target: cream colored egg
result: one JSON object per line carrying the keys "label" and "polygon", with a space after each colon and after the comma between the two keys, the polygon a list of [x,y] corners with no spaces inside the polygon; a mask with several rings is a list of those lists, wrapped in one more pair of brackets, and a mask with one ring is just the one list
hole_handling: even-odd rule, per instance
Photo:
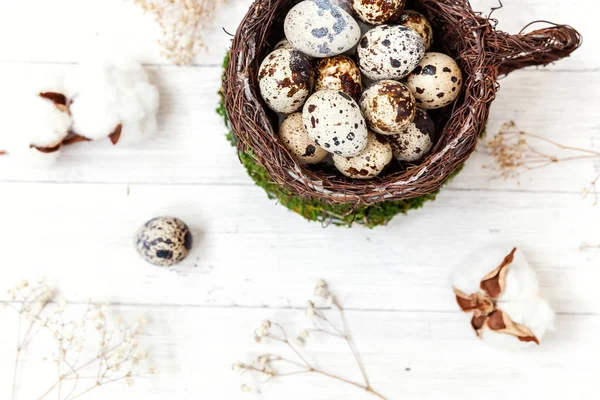
{"label": "cream colored egg", "polygon": [[391,161],[393,157],[392,149],[389,143],[383,138],[376,135],[375,133],[369,132],[368,137],[367,146],[359,155],[352,157],[347,157],[335,155],[333,157],[334,165],[341,173],[350,178],[357,179],[371,179],[379,175]]}
{"label": "cream colored egg", "polygon": [[418,161],[428,154],[436,140],[435,125],[433,121],[424,110],[418,109],[414,120],[404,131],[399,134],[387,137],[392,148],[394,156],[399,162],[414,162]]}
{"label": "cream colored egg", "polygon": [[294,158],[303,164],[315,164],[324,160],[329,153],[315,144],[314,140],[310,139],[302,121],[302,113],[298,112],[290,115],[282,122],[279,131],[279,136],[282,142]]}
{"label": "cream colored egg", "polygon": [[333,57],[321,59],[316,63],[315,72],[316,80],[315,85],[316,91],[330,89],[344,92],[356,100],[360,98],[362,91],[362,80],[360,71],[352,59],[346,56],[341,55]]}
{"label": "cream colored egg", "polygon": [[348,157],[360,154],[366,148],[368,132],[367,125],[355,100],[343,92],[332,90],[322,90],[313,94],[306,102],[303,109],[303,122],[310,138],[318,145],[331,153]]}
{"label": "cream colored egg", "polygon": [[391,80],[384,80],[373,84],[364,91],[360,101],[361,110],[371,129],[378,133],[386,135],[391,135],[399,133],[405,129],[414,119],[416,110],[416,103],[413,95],[408,87],[399,82]]}
{"label": "cream colored egg", "polygon": [[400,24],[418,33],[422,38],[425,44],[425,49],[429,50],[433,42],[433,30],[431,25],[425,16],[415,11],[411,10],[405,10],[403,14],[400,16],[399,21]]}
{"label": "cream colored egg", "polygon": [[436,109],[449,105],[459,96],[463,82],[462,73],[456,62],[450,57],[441,53],[430,52],[426,54],[414,71],[407,77],[406,84],[410,88],[414,95],[418,106],[425,109]]}
{"label": "cream colored egg", "polygon": [[309,59],[298,51],[282,48],[271,52],[263,61],[260,67],[258,77],[260,92],[268,107],[277,112],[288,114],[292,113],[300,109],[310,94],[314,84],[314,73]]}
{"label": "cream colored egg", "polygon": [[373,25],[379,25],[384,24],[398,18],[404,9],[407,0],[353,0],[352,6],[359,19],[366,23]]}
{"label": "cream colored egg", "polygon": [[380,25],[366,32],[360,41],[357,50],[357,63],[363,74],[372,80],[392,79],[399,80],[407,76],[419,63],[425,52],[425,46],[423,40],[418,33],[406,27],[399,25]]}
{"label": "cream colored egg", "polygon": [[286,39],[283,39],[277,43],[274,48],[274,50],[284,49],[293,50],[295,50],[294,49],[290,42]]}

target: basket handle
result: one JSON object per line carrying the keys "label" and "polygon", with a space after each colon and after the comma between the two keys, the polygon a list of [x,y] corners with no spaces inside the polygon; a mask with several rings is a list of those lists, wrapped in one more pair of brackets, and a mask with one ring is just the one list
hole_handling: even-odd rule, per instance
{"label": "basket handle", "polygon": [[[582,37],[578,31],[567,25],[559,25],[544,21],[535,21],[524,27],[518,35],[512,35],[498,31],[495,38],[487,41],[488,51],[497,55],[499,75],[506,75],[513,71],[529,66],[546,65],[568,56],[582,45]],[[535,30],[528,33],[522,33],[528,28],[537,23],[546,23],[552,26]]]}

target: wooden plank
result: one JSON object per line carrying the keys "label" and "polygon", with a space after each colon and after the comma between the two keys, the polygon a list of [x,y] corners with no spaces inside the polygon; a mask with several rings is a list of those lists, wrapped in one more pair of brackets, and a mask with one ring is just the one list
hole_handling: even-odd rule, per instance
{"label": "wooden plank", "polygon": [[[218,100],[217,92],[220,68],[193,68],[157,67],[150,70],[152,78],[161,88],[160,134],[158,138],[136,148],[113,147],[107,142],[78,144],[65,149],[59,164],[51,169],[36,169],[15,163],[6,157],[0,157],[0,181],[58,182],[93,182],[181,184],[232,184],[251,185],[232,148],[224,138],[225,129],[221,119],[214,111]],[[500,125],[514,119],[522,129],[571,146],[600,150],[600,132],[596,123],[588,117],[596,113],[596,106],[600,101],[600,72],[585,73],[521,71],[501,81],[502,88],[493,106],[488,128],[490,137],[498,132]],[[462,189],[556,191],[579,193],[600,173],[600,161],[591,159],[555,165],[526,174],[517,182],[494,179],[498,174],[481,167],[494,163],[486,154],[476,154],[453,186]],[[49,76],[65,76],[74,72],[74,66],[53,65],[3,64],[0,68],[6,72],[0,76],[0,84],[6,92],[15,94],[40,82],[47,81]],[[4,109],[10,109],[10,96],[6,96]],[[547,147],[551,154],[561,154],[554,149]]]}
{"label": "wooden plank", "polygon": [[[55,0],[51,2],[40,0],[25,3],[18,0],[4,0],[0,5],[0,37],[13,38],[4,41],[0,61],[59,62],[79,62],[82,55],[90,48],[90,44],[108,43],[138,55],[147,63],[162,64],[166,63],[160,56],[160,49],[156,42],[159,37],[159,30],[150,17],[145,15],[129,1],[117,0],[88,1],[66,0]],[[576,7],[559,0],[528,0],[527,2],[517,1],[504,1],[505,7],[493,14],[500,22],[498,28],[515,33],[527,24],[537,19],[575,25],[586,38],[594,38],[600,36],[600,28],[596,22],[594,13],[581,10],[593,10],[596,4],[595,0],[579,0]],[[220,7],[213,22],[207,29],[207,41],[210,45],[209,53],[199,55],[195,63],[199,65],[220,65],[222,51],[228,47],[230,38],[222,29],[234,33],[252,0],[229,0],[226,5]],[[552,68],[574,70],[588,70],[600,67],[600,56],[593,50],[593,46],[586,46],[569,59]],[[497,0],[472,0],[473,9],[486,13],[498,5]]]}
{"label": "wooden plank", "polygon": [[[0,246],[3,257],[2,281],[12,283],[24,278],[45,276],[59,282],[67,299],[91,297],[100,301],[183,305],[304,306],[299,300],[316,279],[324,278],[336,283],[350,308],[452,311],[456,308],[449,281],[450,272],[470,251],[489,242],[498,241],[520,246],[529,257],[539,275],[542,289],[557,310],[563,312],[597,312],[599,303],[595,287],[599,275],[597,254],[580,251],[583,243],[594,244],[598,241],[596,221],[600,218],[600,207],[583,207],[578,194],[539,194],[527,192],[444,191],[436,201],[406,216],[399,216],[388,227],[369,230],[358,227],[347,229],[310,224],[267,198],[259,188],[239,186],[206,186],[22,184],[2,183],[0,187],[2,195]],[[143,221],[159,215],[176,215],[192,226],[196,246],[190,257],[177,269],[163,269],[148,265],[139,258],[132,243],[134,234]]]}
{"label": "wooden plank", "polygon": [[[500,352],[486,346],[475,338],[464,315],[456,313],[349,312],[348,317],[374,387],[392,399],[452,399],[476,398],[485,392],[485,399],[498,400],[522,396],[560,400],[573,395],[586,400],[594,398],[595,382],[588,377],[600,354],[595,345],[600,324],[597,316],[558,316],[556,332],[550,333],[540,347],[523,353]],[[121,384],[91,391],[85,399],[127,398],[162,399],[191,399],[211,397],[222,399],[247,399],[249,395],[240,391],[241,380],[231,369],[231,363],[240,359],[245,361],[265,351],[288,353],[281,347],[257,344],[252,339],[252,332],[262,319],[268,318],[283,323],[294,333],[308,325],[302,311],[217,308],[146,307],[142,308],[122,307],[117,312],[129,320],[144,314],[152,322],[139,343],[149,348],[150,357],[160,373],[150,378],[137,380],[131,388]],[[352,387],[335,383],[323,378],[307,376],[287,378],[264,387],[262,396],[265,400],[286,398],[324,400],[334,397],[367,400],[373,398]],[[322,367],[353,379],[359,379],[358,371],[346,347],[335,339],[311,337],[304,351],[310,360]],[[23,398],[36,398],[55,378],[52,364],[40,362],[40,358],[51,350],[42,348],[26,357],[21,377]],[[16,323],[7,311],[0,311],[0,372],[6,377],[12,377]],[[9,398],[11,379],[1,379],[0,397]]]}

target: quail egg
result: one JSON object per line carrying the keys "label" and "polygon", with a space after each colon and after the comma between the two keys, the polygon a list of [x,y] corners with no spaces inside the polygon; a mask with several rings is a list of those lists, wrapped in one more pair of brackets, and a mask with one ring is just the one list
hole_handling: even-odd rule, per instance
{"label": "quail egg", "polygon": [[355,99],[359,99],[362,92],[361,72],[351,58],[341,55],[333,57],[321,59],[316,64],[315,70],[316,80],[315,86],[316,91],[330,89],[344,92]]}
{"label": "quail egg", "polygon": [[406,0],[353,0],[352,6],[359,19],[366,23],[373,25],[380,25],[391,21],[400,16],[404,9]]}
{"label": "quail egg", "polygon": [[416,104],[415,99],[409,88],[399,82],[391,80],[384,80],[375,83],[368,87],[364,92],[361,98],[360,103],[361,110],[367,121],[370,128],[376,132],[385,135],[391,135],[399,133],[404,129],[413,121],[416,111]]}
{"label": "quail egg", "polygon": [[314,73],[309,59],[298,51],[283,48],[274,51],[267,56],[263,61],[260,67],[258,76],[260,92],[267,105],[274,111],[286,114],[292,113],[300,109],[311,92],[314,84]]}
{"label": "quail egg", "polygon": [[417,32],[400,25],[380,25],[367,32],[361,40],[357,49],[357,56],[359,68],[369,78],[373,80],[393,79],[400,80],[409,74],[419,63],[425,52],[424,42]]}
{"label": "quail egg", "polygon": [[172,266],[180,262],[186,258],[192,246],[193,238],[188,226],[182,221],[176,218],[170,217],[159,217],[146,222],[139,230],[136,236],[136,247],[140,255],[147,261],[158,266]]}
{"label": "quail egg", "polygon": [[357,179],[370,179],[379,175],[391,161],[393,157],[392,149],[389,143],[383,138],[369,131],[367,146],[359,155],[352,157],[347,157],[336,155],[333,156],[333,161],[335,166],[341,173],[350,178]]}
{"label": "quail egg", "polygon": [[458,96],[462,87],[463,80],[461,71],[456,62],[450,57],[441,53],[430,52],[426,54],[417,67],[407,78],[406,82],[408,87],[412,90],[418,106],[425,109],[437,109],[448,105],[454,101]]}
{"label": "quail egg", "polygon": [[436,140],[435,125],[433,121],[424,110],[417,109],[414,120],[404,131],[399,134],[388,137],[395,158],[401,162],[415,162],[423,158],[432,148]]}
{"label": "quail egg", "polygon": [[398,22],[402,25],[406,27],[411,29],[419,34],[424,41],[426,51],[431,47],[433,40],[433,30],[431,25],[425,16],[415,11],[411,10],[405,10],[403,14],[400,17]]}
{"label": "quail egg", "polygon": [[274,50],[284,49],[293,50],[294,50],[293,46],[291,45],[287,39],[283,39],[277,43],[274,48]]}
{"label": "quail egg", "polygon": [[313,164],[321,162],[329,153],[317,145],[313,140],[309,138],[308,134],[302,120],[302,113],[298,112],[290,115],[282,122],[279,131],[279,135],[284,145],[292,155],[303,164]]}
{"label": "quail egg", "polygon": [[348,12],[329,0],[304,0],[292,8],[288,13],[284,22],[284,30],[286,38],[294,48],[309,56],[321,58],[339,55],[351,49],[358,43],[361,33],[359,25]]}
{"label": "quail egg", "polygon": [[357,103],[347,94],[333,90],[323,90],[315,93],[308,99],[303,108],[303,122],[310,138],[318,145],[331,153],[348,157],[360,154],[366,146],[368,133],[367,126]]}

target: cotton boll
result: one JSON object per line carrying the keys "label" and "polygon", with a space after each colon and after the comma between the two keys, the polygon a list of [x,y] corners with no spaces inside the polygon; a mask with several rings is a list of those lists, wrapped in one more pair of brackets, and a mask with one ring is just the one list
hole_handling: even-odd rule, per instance
{"label": "cotton boll", "polygon": [[515,248],[511,253],[510,247],[496,245],[477,250],[458,266],[453,273],[451,279],[459,305],[463,311],[473,313],[472,325],[478,335],[484,342],[500,349],[517,350],[536,345],[548,330],[553,330],[555,315],[547,302],[540,297],[538,280],[534,271],[523,254]]}
{"label": "cotton boll", "polygon": [[157,130],[157,116],[159,101],[159,96],[157,88],[150,84],[146,73],[140,64],[130,60],[121,59],[116,61],[108,62],[93,61],[82,64],[79,75],[70,85],[74,90],[71,111],[73,118],[73,131],[80,135],[93,140],[103,139],[114,133],[121,124],[121,137],[111,137],[114,142],[118,141],[124,144],[132,144],[154,135]]}

